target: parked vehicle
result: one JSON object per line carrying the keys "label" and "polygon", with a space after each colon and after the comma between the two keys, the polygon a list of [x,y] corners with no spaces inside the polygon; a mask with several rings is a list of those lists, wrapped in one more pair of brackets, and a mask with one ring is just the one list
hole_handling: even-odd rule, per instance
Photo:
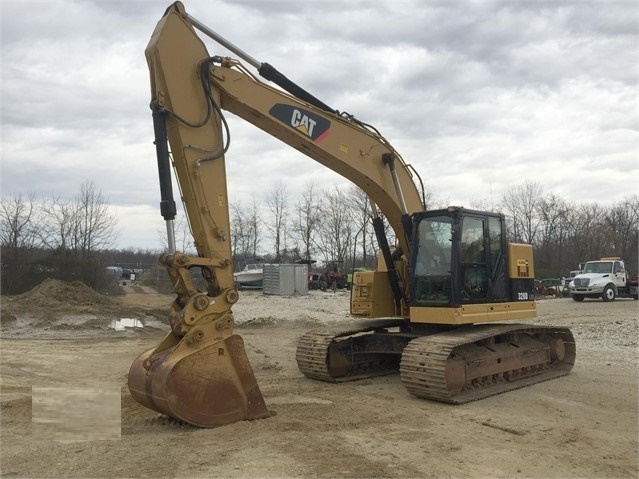
{"label": "parked vehicle", "polygon": [[570,295],[574,301],[580,302],[587,298],[600,298],[606,302],[612,301],[618,297],[639,299],[638,280],[637,276],[629,277],[623,260],[618,257],[606,257],[599,260],[586,262],[581,273],[575,276],[569,285]]}
{"label": "parked vehicle", "polygon": [[536,295],[541,296],[560,296],[562,289],[562,283],[561,279],[543,279],[541,280],[535,280],[535,289]]}
{"label": "parked vehicle", "polygon": [[325,279],[323,274],[317,271],[308,271],[308,290],[315,290],[319,289],[326,290],[326,284]]}
{"label": "parked vehicle", "polygon": [[263,263],[257,263],[261,259],[255,258],[249,260],[245,260],[240,263],[244,266],[241,271],[233,273],[235,286],[239,289],[244,288],[263,288]]}
{"label": "parked vehicle", "polygon": [[332,288],[334,283],[335,289],[345,289],[348,285],[348,275],[339,271],[336,266],[332,270],[328,268],[325,272],[311,271],[308,274],[308,285],[310,290],[317,289],[324,291]]}
{"label": "parked vehicle", "polygon": [[325,271],[325,274],[327,289],[343,289],[347,287],[347,274],[342,272],[338,270],[337,266],[334,266],[333,269]]}

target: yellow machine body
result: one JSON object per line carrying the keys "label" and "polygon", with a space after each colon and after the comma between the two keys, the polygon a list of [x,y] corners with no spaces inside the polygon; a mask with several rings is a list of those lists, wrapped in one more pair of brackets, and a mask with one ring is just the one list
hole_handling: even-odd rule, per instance
{"label": "yellow machine body", "polygon": [[[380,253],[377,271],[355,272],[352,293],[351,313],[370,320],[337,332],[310,332],[299,339],[296,358],[300,370],[306,377],[327,381],[341,381],[400,371],[405,388],[415,396],[450,402],[465,402],[567,373],[574,363],[575,351],[573,335],[565,329],[519,325],[498,325],[493,322],[536,316],[533,288],[534,270],[531,246],[506,243],[504,215],[456,208],[427,212],[415,179],[417,173],[376,129],[352,116],[332,109],[269,66],[250,58],[189,15],[179,1],[170,6],[158,23],[145,52],[150,75],[152,109],[162,198],[161,211],[167,223],[169,251],[160,258],[173,284],[177,296],[168,314],[171,330],[158,346],[141,354],[131,366],[127,380],[132,397],[145,407],[201,427],[214,427],[238,421],[265,418],[270,415],[240,337],[235,334],[232,307],[239,298],[233,279],[226,169],[229,130],[223,114],[228,111],[351,181],[368,195]],[[197,252],[194,256],[176,251],[171,231],[176,208],[171,189],[171,169],[175,174]],[[279,89],[259,80],[238,60],[209,54],[195,28],[241,56]],[[198,287],[191,274],[199,271],[206,287]],[[385,220],[393,231],[393,245],[388,245]]]}

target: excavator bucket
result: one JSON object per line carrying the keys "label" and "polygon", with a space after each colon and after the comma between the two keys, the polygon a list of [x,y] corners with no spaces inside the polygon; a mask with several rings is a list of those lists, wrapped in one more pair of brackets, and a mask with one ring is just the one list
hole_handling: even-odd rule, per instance
{"label": "excavator bucket", "polygon": [[245,351],[242,338],[238,335],[233,335],[195,348],[183,340],[174,345],[160,351],[155,349],[144,352],[135,360],[130,369],[128,379],[130,393],[137,402],[155,411],[200,427],[215,427],[243,420],[259,419],[268,417],[269,413]]}

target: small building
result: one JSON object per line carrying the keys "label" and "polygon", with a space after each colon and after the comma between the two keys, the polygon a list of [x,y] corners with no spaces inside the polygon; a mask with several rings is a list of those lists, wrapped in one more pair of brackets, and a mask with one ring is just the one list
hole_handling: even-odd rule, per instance
{"label": "small building", "polygon": [[263,264],[263,294],[278,295],[282,296],[303,295],[308,294],[308,265],[304,264]]}

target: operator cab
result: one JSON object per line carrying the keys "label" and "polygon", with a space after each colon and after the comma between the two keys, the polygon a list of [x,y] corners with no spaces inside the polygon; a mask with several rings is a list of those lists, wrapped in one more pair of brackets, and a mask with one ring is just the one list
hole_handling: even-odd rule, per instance
{"label": "operator cab", "polygon": [[412,306],[451,306],[455,307],[467,304],[500,302],[509,300],[509,289],[507,277],[507,269],[505,227],[505,218],[502,214],[478,211],[457,207],[418,213],[413,216],[412,254],[409,265],[409,275],[413,278],[410,294]]}

